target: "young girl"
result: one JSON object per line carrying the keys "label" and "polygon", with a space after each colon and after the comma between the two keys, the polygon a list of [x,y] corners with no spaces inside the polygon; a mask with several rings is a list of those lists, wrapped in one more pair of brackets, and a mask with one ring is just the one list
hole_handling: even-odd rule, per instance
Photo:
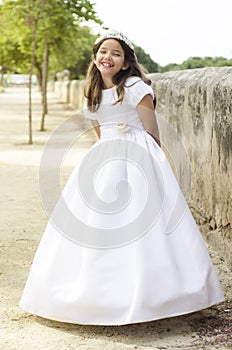
{"label": "young girl", "polygon": [[93,49],[93,58],[88,71],[85,90],[85,114],[91,121],[97,132],[99,139],[85,155],[79,167],[75,168],[49,221],[33,262],[20,304],[22,308],[29,312],[49,319],[80,324],[117,325],[149,321],[193,312],[223,301],[224,297],[215,271],[202,238],[179,187],[175,177],[160,146],[159,135],[154,109],[154,94],[137,61],[132,44],[121,32],[109,31],[97,40]]}

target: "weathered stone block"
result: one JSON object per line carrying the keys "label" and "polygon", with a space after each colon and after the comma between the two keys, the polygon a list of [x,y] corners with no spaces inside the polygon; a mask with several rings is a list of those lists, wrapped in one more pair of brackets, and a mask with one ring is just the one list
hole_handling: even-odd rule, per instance
{"label": "weathered stone block", "polygon": [[[151,74],[152,85],[157,95],[157,114],[161,131],[161,138],[164,150],[171,156],[178,179],[182,189],[188,197],[189,203],[198,224],[208,223],[208,229],[207,238],[211,237],[210,242],[227,261],[231,268],[232,244],[232,124],[232,67],[221,67],[219,68],[209,68]],[[210,236],[210,231],[214,232]]]}

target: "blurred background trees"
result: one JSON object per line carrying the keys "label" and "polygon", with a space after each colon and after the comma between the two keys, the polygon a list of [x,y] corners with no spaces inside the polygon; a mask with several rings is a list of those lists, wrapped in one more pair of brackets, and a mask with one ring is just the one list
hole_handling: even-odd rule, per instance
{"label": "blurred background trees", "polygon": [[[57,72],[68,70],[70,73],[70,79],[84,79],[92,53],[92,47],[97,35],[93,33],[89,25],[90,21],[102,27],[103,23],[98,17],[94,9],[94,3],[88,0],[0,0],[0,85],[3,85],[4,81],[3,77],[12,73],[29,74],[29,143],[32,143],[32,119],[31,100],[32,74],[36,74],[38,83],[41,91],[42,102],[41,131],[45,130],[45,117],[48,112],[47,99],[47,81],[51,79],[55,80]],[[222,57],[190,57],[181,64],[171,63],[163,67],[156,62],[140,47],[135,45],[135,50],[138,60],[146,69],[150,73],[163,72],[175,70],[199,68],[207,67],[232,66],[232,60],[226,59]]]}
{"label": "blurred background trees", "polygon": [[221,57],[191,57],[186,60],[180,64],[172,63],[169,64],[163,67],[159,66],[159,71],[162,72],[177,70],[191,69],[209,67],[217,67],[228,66],[232,66],[232,59],[228,59]]}
{"label": "blurred background trees", "polygon": [[29,143],[32,144],[31,88],[32,74],[35,70],[38,82],[40,87],[42,99],[42,113],[40,130],[45,131],[45,117],[48,112],[47,99],[47,83],[49,76],[54,76],[58,70],[74,66],[78,66],[78,59],[83,61],[83,57],[90,49],[90,41],[94,39],[89,28],[80,26],[82,22],[91,20],[101,25],[102,23],[95,13],[93,6],[89,0],[12,0],[3,0],[0,5],[0,63],[2,75],[10,72],[23,73],[29,74]]}
{"label": "blurred background trees", "polygon": [[[42,86],[43,74],[43,67],[47,59],[47,64],[49,71],[49,76],[54,77],[57,72],[66,69],[70,70],[70,79],[80,79],[84,78],[92,52],[92,46],[96,38],[88,25],[88,21],[93,21],[102,26],[102,22],[98,17],[94,9],[94,4],[88,0],[2,0],[0,3],[0,64],[3,73],[10,72],[22,73],[26,74],[29,73],[31,64],[31,51],[36,18],[38,22],[34,68],[34,72],[36,73],[40,86]],[[181,64],[171,63],[165,66],[161,66],[156,62],[140,47],[135,45],[135,51],[139,61],[147,70],[149,73],[162,72],[174,70],[198,68],[213,66],[232,66],[232,60],[226,59],[222,57],[190,57]]]}

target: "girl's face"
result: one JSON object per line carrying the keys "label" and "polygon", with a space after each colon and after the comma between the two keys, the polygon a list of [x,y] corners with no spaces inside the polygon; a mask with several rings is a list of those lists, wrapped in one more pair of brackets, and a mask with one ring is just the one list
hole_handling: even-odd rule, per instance
{"label": "girl's face", "polygon": [[94,60],[94,62],[98,70],[100,71],[103,81],[106,82],[112,81],[113,76],[118,73],[121,69],[123,70],[127,69],[129,65],[125,62],[125,56],[124,51],[122,47],[118,41],[114,39],[107,39],[101,44]]}

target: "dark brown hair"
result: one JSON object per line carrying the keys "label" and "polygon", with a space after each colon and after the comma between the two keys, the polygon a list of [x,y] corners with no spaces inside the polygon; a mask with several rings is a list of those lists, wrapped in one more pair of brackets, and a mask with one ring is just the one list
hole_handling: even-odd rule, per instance
{"label": "dark brown hair", "polygon": [[[113,39],[119,42],[123,49],[125,57],[125,62],[130,66],[124,70],[120,70],[113,78],[113,83],[116,87],[118,99],[115,103],[122,102],[125,93],[124,89],[127,78],[132,76],[136,76],[140,77],[143,81],[149,85],[152,83],[145,75],[145,70],[142,65],[138,63],[135,53],[124,41],[114,38]],[[94,45],[93,50],[92,60],[90,64],[87,72],[86,83],[84,91],[84,95],[87,100],[87,105],[88,109],[92,112],[96,112],[100,105],[102,98],[102,91],[104,87],[103,81],[101,75],[94,62],[97,53],[100,47],[104,41],[111,38],[108,38],[101,41]]]}

